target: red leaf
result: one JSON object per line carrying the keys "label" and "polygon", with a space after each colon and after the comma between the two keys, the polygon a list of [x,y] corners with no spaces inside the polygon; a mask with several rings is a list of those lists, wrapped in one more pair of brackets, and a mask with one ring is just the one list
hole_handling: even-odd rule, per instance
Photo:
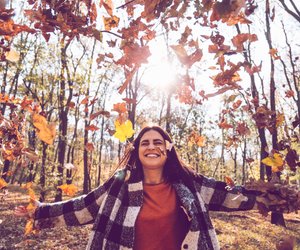
{"label": "red leaf", "polygon": [[85,127],[86,130],[95,131],[99,130],[100,129],[96,126],[94,125],[90,125]]}

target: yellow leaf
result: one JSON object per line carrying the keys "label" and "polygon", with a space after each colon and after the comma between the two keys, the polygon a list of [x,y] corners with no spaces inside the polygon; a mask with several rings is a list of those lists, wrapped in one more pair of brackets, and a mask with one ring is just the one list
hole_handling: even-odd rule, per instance
{"label": "yellow leaf", "polygon": [[284,161],[281,154],[275,153],[271,156],[267,157],[262,160],[262,163],[268,166],[272,167],[272,171],[274,172],[278,172],[283,170]]}
{"label": "yellow leaf", "polygon": [[25,235],[28,235],[34,232],[33,228],[34,222],[34,220],[33,219],[29,219],[26,224],[25,229]]}
{"label": "yellow leaf", "polygon": [[0,178],[0,189],[1,189],[7,186],[9,184],[2,178]]}
{"label": "yellow leaf", "polygon": [[53,144],[56,133],[55,126],[55,124],[48,124],[48,123],[45,117],[35,113],[32,116],[33,124],[34,126],[37,130],[37,134],[38,138],[48,144]]}
{"label": "yellow leaf", "polygon": [[57,188],[61,189],[63,193],[69,196],[73,196],[78,192],[78,188],[73,184],[64,184],[57,187]]}
{"label": "yellow leaf", "polygon": [[5,55],[6,60],[7,60],[11,62],[17,62],[19,60],[20,56],[19,52],[16,51],[12,49],[9,50],[11,51],[6,52]]}
{"label": "yellow leaf", "polygon": [[123,142],[132,137],[134,133],[133,126],[130,120],[125,121],[124,123],[120,123],[119,119],[118,121],[117,119],[115,122],[115,131],[116,131],[113,136],[120,140],[120,142]]}
{"label": "yellow leaf", "polygon": [[285,119],[284,114],[280,113],[276,115],[276,127],[277,127],[281,126],[284,122]]}

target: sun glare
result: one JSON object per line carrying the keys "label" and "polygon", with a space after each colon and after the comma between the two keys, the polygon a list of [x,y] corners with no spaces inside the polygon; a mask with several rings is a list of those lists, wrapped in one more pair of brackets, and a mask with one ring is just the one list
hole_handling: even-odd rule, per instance
{"label": "sun glare", "polygon": [[176,71],[175,72],[175,67],[170,64],[166,61],[159,60],[161,61],[154,62],[146,67],[143,75],[141,81],[145,84],[150,87],[162,89],[165,89],[173,83],[174,83]]}

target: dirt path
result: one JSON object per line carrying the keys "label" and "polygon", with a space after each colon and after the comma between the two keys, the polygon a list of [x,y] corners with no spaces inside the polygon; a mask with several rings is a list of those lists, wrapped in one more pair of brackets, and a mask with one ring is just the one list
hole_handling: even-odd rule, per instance
{"label": "dirt path", "polygon": [[[276,245],[283,239],[289,243],[295,241],[293,250],[300,249],[300,215],[294,213],[283,216],[286,218],[287,230],[270,224],[270,216],[266,218],[254,211],[248,211],[244,212],[224,213],[210,213],[217,232],[221,247],[221,249],[236,250],[252,250],[256,249],[269,250],[276,249]],[[24,236],[25,221],[13,215],[13,210],[16,205],[27,205],[28,197],[25,190],[19,187],[10,186],[8,194],[2,199],[0,194],[0,250],[11,250],[16,249],[33,250],[37,249],[42,250],[84,250],[86,245],[91,226],[60,228],[45,230],[41,231],[36,235]],[[286,250],[292,250],[292,248],[282,248]]]}

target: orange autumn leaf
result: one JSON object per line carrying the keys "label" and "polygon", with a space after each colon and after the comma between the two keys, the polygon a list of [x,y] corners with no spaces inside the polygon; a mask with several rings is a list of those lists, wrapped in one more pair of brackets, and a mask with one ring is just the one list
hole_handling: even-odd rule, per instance
{"label": "orange autumn leaf", "polygon": [[226,129],[233,128],[233,127],[230,123],[229,125],[225,119],[222,119],[220,123],[218,124],[221,129]]}
{"label": "orange autumn leaf", "polygon": [[283,124],[285,120],[284,114],[282,113],[280,113],[276,115],[276,127],[280,127],[279,126],[283,125]]}
{"label": "orange autumn leaf", "polygon": [[226,184],[230,187],[234,187],[235,186],[234,182],[230,177],[226,176],[224,177]]}
{"label": "orange autumn leaf", "polygon": [[85,129],[85,130],[96,131],[100,129],[96,126],[94,125],[88,125],[90,126],[86,126]]}
{"label": "orange autumn leaf", "polygon": [[83,105],[88,104],[89,100],[89,97],[86,96],[81,102],[80,105]]}
{"label": "orange autumn leaf", "polygon": [[105,25],[105,30],[109,31],[113,28],[119,27],[118,26],[120,18],[116,16],[111,16],[113,17],[103,17],[104,27]]}
{"label": "orange autumn leaf", "polygon": [[113,105],[113,111],[115,111],[119,113],[126,113],[127,111],[127,107],[126,102],[122,102],[124,103],[117,103]]}
{"label": "orange autumn leaf", "polygon": [[101,0],[100,3],[100,7],[103,5],[107,12],[110,16],[113,16],[113,5],[112,0]]}
{"label": "orange autumn leaf", "polygon": [[271,55],[274,60],[280,59],[281,58],[278,54],[278,50],[275,48],[273,48],[269,50],[269,54]]}
{"label": "orange autumn leaf", "polygon": [[8,183],[2,178],[0,178],[0,189],[1,189],[8,186]]}
{"label": "orange autumn leaf", "polygon": [[78,188],[73,184],[64,184],[57,187],[57,188],[62,190],[62,193],[68,196],[73,196],[78,192]]}
{"label": "orange autumn leaf", "polygon": [[36,113],[33,113],[32,118],[33,124],[36,129],[38,138],[44,142],[50,145],[53,144],[56,133],[56,128],[55,130],[56,125],[53,123],[48,123],[45,117]]}
{"label": "orange autumn leaf", "polygon": [[267,157],[262,160],[262,163],[268,166],[272,167],[272,172],[278,172],[283,170],[284,160],[282,155],[278,153],[274,153],[273,155]]}
{"label": "orange autumn leaf", "polygon": [[239,34],[232,38],[232,42],[233,44],[237,49],[237,51],[241,51],[240,52],[244,50],[244,44],[246,41],[253,42],[258,40],[256,35],[255,34],[243,33],[241,34]]}
{"label": "orange autumn leaf", "polygon": [[24,234],[27,235],[28,235],[35,232],[33,228],[35,227],[33,227],[34,225],[34,221],[33,219],[29,219],[28,221],[27,219],[27,222],[25,226]]}

